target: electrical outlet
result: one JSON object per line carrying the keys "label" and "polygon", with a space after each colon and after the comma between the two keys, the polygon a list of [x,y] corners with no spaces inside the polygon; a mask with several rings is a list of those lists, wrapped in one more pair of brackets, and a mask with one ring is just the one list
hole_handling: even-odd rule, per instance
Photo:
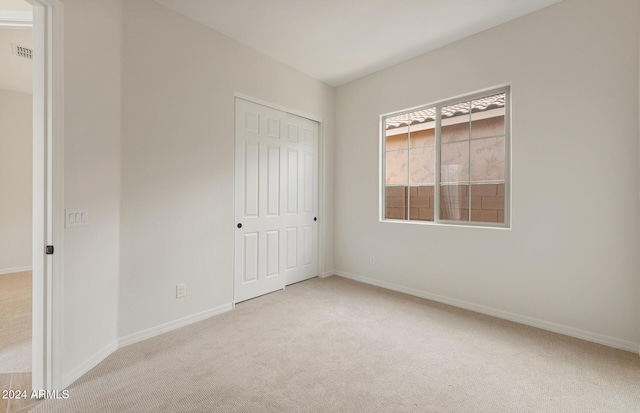
{"label": "electrical outlet", "polygon": [[370,257],[370,263],[371,265],[375,265],[375,257],[376,256],[372,255]]}
{"label": "electrical outlet", "polygon": [[176,298],[178,298],[185,297],[187,294],[187,288],[185,283],[181,283],[176,285]]}

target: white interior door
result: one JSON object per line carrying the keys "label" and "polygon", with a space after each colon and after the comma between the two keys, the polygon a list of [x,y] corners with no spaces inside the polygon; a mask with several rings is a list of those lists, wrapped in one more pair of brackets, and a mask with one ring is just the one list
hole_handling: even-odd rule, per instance
{"label": "white interior door", "polygon": [[292,114],[287,114],[286,118],[287,126],[287,139],[284,157],[286,178],[286,184],[284,188],[286,203],[284,224],[286,252],[285,273],[286,285],[308,279],[317,275],[317,243],[318,169],[318,137],[319,127],[318,123]]}
{"label": "white interior door", "polygon": [[235,238],[234,301],[239,302],[283,288],[287,284],[317,276],[317,169],[318,123],[274,109],[236,98],[235,155],[235,217],[236,229]]}

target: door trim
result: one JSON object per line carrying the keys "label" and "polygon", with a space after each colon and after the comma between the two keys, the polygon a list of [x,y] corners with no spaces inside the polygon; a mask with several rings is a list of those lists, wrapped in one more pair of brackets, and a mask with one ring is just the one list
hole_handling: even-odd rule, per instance
{"label": "door trim", "polygon": [[[33,6],[34,53],[33,76],[33,225],[32,252],[33,277],[32,350],[32,388],[38,390],[61,390],[63,386],[61,372],[62,360],[62,283],[64,247],[63,243],[64,175],[64,152],[63,17],[63,6],[60,0],[26,0]],[[45,245],[55,246],[54,255],[45,255]]]}
{"label": "door trim", "polygon": [[238,98],[270,108],[308,119],[322,124],[322,118],[311,114],[289,108],[285,106],[278,105],[273,103],[238,92],[234,92],[234,103],[236,98]]}
{"label": "door trim", "polygon": [[[325,251],[324,242],[326,234],[326,226],[325,215],[326,209],[324,203],[324,156],[324,123],[322,117],[280,105],[236,91],[235,90],[232,102],[234,117],[233,121],[234,139],[234,155],[235,153],[235,117],[236,113],[235,106],[235,102],[237,98],[301,117],[317,122],[319,124],[318,135],[318,201],[318,215],[319,221],[318,225],[317,238],[318,261],[317,266],[318,276],[322,276],[325,270]],[[235,221],[231,222],[233,239],[231,237],[234,247],[234,252],[232,255],[233,264],[231,289],[232,303],[234,310],[236,305],[235,295]],[[234,189],[233,203],[234,217],[235,220],[235,185],[235,155],[233,166],[234,171],[232,184]]]}

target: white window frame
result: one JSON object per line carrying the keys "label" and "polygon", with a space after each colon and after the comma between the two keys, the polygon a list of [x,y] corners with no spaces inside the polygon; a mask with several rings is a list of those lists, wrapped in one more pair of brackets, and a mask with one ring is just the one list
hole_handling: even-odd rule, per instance
{"label": "white window frame", "polygon": [[[474,93],[385,114],[380,116],[380,135],[379,182],[380,186],[379,193],[379,221],[387,223],[396,223],[426,225],[438,225],[506,229],[511,229],[511,96],[511,89],[510,85],[489,89]],[[505,143],[504,186],[504,223],[498,223],[471,221],[469,216],[469,221],[457,221],[440,219],[441,167],[441,108],[501,93],[505,93],[504,120]],[[403,219],[392,219],[386,218],[386,129],[386,120],[396,116],[430,108],[435,108],[436,115],[434,144],[435,148],[434,207],[434,220],[430,221]],[[411,184],[407,182],[408,193],[410,193]],[[470,180],[469,184],[469,191],[472,184]],[[471,202],[471,194],[468,201]],[[468,212],[471,214],[471,207]]]}

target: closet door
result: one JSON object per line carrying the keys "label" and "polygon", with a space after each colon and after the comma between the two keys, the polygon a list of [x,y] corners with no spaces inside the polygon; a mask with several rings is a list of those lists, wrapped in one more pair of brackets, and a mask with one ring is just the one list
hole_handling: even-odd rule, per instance
{"label": "closet door", "polygon": [[317,170],[318,123],[261,105],[236,98],[235,155],[235,218],[234,301],[239,302],[283,288],[287,284],[303,280],[317,275]]}
{"label": "closet door", "polygon": [[286,279],[286,285],[308,279],[317,275],[318,236],[317,231],[318,182],[318,141],[319,123],[295,115],[287,114],[287,141],[284,156],[286,175],[286,184],[284,188],[286,203],[284,214],[284,222],[286,253],[285,271]]}

